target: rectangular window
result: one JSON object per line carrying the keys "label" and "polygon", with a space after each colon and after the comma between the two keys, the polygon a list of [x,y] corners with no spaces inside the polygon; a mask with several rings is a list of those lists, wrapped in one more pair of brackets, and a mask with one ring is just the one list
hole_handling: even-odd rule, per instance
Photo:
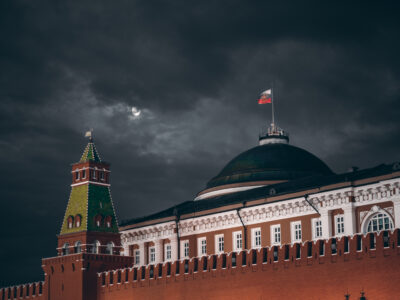
{"label": "rectangular window", "polygon": [[96,179],[96,170],[92,170],[92,178],[95,179]]}
{"label": "rectangular window", "polygon": [[80,171],[76,170],[75,175],[75,179],[78,180],[79,180],[79,172]]}
{"label": "rectangular window", "polygon": [[216,251],[217,253],[221,253],[224,252],[224,235],[222,234],[220,235],[216,235],[215,237]]}
{"label": "rectangular window", "polygon": [[281,243],[281,229],[280,225],[273,225],[269,228],[271,228],[271,241],[272,245],[280,245]]}
{"label": "rectangular window", "polygon": [[82,177],[83,179],[86,178],[86,170],[82,170]]}
{"label": "rectangular window", "polygon": [[134,253],[135,260],[135,264],[138,265],[140,264],[140,250],[135,250]]}
{"label": "rectangular window", "polygon": [[103,180],[104,180],[104,171],[101,171],[100,174],[100,179]]}
{"label": "rectangular window", "polygon": [[189,256],[189,241],[187,240],[183,240],[182,242],[181,240],[180,248],[180,252],[181,258],[188,258]]}
{"label": "rectangular window", "polygon": [[296,221],[298,222],[293,222],[291,223],[292,235],[292,243],[297,242],[301,242],[302,238],[301,221]]}
{"label": "rectangular window", "polygon": [[261,229],[259,228],[253,228],[252,231],[252,248],[260,248],[261,246]]}
{"label": "rectangular window", "polygon": [[172,259],[172,251],[171,244],[166,244],[165,247],[165,260],[169,261],[170,260]]}
{"label": "rectangular window", "polygon": [[189,243],[187,240],[184,244],[184,255],[185,257],[189,257]]}
{"label": "rectangular window", "polygon": [[198,256],[202,256],[207,254],[207,244],[206,237],[200,237],[202,238],[198,238]]}
{"label": "rectangular window", "polygon": [[155,247],[150,247],[149,250],[150,255],[149,256],[149,261],[150,263],[154,263],[155,261],[155,255],[156,257],[155,253],[156,255]]}
{"label": "rectangular window", "polygon": [[312,228],[313,232],[313,238],[314,240],[318,239],[322,237],[322,223],[321,219],[314,219],[312,220],[313,224]]}
{"label": "rectangular window", "polygon": [[335,215],[335,219],[336,227],[335,225],[336,231],[336,235],[339,235],[344,234],[344,216],[342,215],[337,215],[336,217]]}
{"label": "rectangular window", "polygon": [[242,232],[240,231],[233,233],[233,247],[234,251],[237,251],[242,250],[242,243],[243,245],[242,238]]}

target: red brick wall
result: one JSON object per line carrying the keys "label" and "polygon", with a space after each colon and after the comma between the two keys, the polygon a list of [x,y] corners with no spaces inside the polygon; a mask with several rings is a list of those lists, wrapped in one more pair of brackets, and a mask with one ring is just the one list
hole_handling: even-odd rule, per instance
{"label": "red brick wall", "polygon": [[[171,265],[172,276],[166,277],[166,264],[163,268],[162,278],[158,278],[158,267],[154,268],[153,280],[149,278],[149,267],[146,268],[145,279],[141,281],[141,269],[137,270],[137,281],[132,280],[135,269],[123,269],[122,273],[129,272],[128,282],[124,282],[125,275],[119,284],[114,278],[114,283],[110,286],[109,281],[110,273],[104,273],[106,285],[102,285],[102,274],[98,277],[98,300],[159,299],[216,299],[220,300],[231,299],[343,299],[347,291],[351,295],[350,299],[357,299],[364,288],[367,299],[396,299],[400,292],[400,272],[398,268],[400,261],[400,249],[397,231],[389,235],[390,240],[388,248],[383,248],[383,234],[375,235],[376,241],[376,249],[370,249],[370,236],[363,236],[362,251],[356,252],[356,238],[349,239],[350,253],[344,253],[344,238],[337,241],[337,254],[331,254],[331,240],[325,242],[325,255],[319,256],[319,242],[312,244],[312,256],[307,258],[307,244],[301,247],[301,259],[296,259],[295,245],[289,247],[289,260],[284,260],[284,245],[279,249],[279,261],[273,262],[272,248],[266,248],[267,254],[267,261],[263,262],[263,249],[257,252],[257,263],[252,265],[252,253],[242,252],[237,256],[237,267],[231,267],[231,254],[227,254],[227,267],[222,269],[222,256],[218,257],[216,270],[212,270],[212,255],[208,259],[207,271],[203,271],[202,262],[198,262],[198,271],[194,273],[194,259],[190,260],[188,273],[184,275],[184,262],[180,262],[180,274],[175,274],[175,263]],[[242,267],[242,255],[246,255],[246,265]]]}

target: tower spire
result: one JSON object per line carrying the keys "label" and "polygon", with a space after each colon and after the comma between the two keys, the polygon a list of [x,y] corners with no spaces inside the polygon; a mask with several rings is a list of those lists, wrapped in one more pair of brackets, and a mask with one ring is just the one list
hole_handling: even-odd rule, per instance
{"label": "tower spire", "polygon": [[72,165],[72,180],[70,197],[68,203],[62,226],[58,239],[58,243],[59,255],[63,255],[82,252],[118,254],[121,248],[120,237],[115,211],[111,197],[109,175],[110,177],[110,166],[107,162],[102,161],[93,141],[92,136],[84,135],[89,137],[89,141],[83,152],[80,160]]}

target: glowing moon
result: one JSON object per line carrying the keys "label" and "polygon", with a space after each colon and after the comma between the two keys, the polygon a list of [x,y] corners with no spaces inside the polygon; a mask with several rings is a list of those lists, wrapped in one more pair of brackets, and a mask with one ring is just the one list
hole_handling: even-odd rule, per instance
{"label": "glowing moon", "polygon": [[137,107],[132,107],[131,112],[132,110],[132,115],[135,117],[139,117],[141,113],[141,109],[140,111]]}

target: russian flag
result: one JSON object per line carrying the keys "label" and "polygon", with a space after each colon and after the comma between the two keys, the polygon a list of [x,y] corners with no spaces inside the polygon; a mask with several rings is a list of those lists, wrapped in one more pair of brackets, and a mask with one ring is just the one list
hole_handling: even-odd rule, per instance
{"label": "russian flag", "polygon": [[258,104],[263,104],[272,103],[272,90],[270,89],[267,90],[261,93],[258,100]]}

